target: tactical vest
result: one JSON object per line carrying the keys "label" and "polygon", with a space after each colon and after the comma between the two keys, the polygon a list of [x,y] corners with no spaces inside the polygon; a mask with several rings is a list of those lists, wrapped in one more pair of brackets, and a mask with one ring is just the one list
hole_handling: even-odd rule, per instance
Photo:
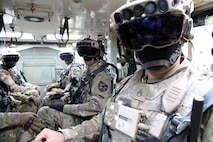
{"label": "tactical vest", "polygon": [[[101,131],[101,138],[98,140],[104,142],[116,141],[129,142],[135,141],[144,142],[183,142],[187,141],[187,132],[189,127],[190,121],[190,114],[191,112],[193,99],[195,95],[203,95],[210,90],[213,92],[213,89],[211,89],[211,81],[203,83],[209,76],[205,74],[200,74],[186,73],[190,70],[180,70],[171,76],[166,78],[160,82],[152,83],[148,84],[141,81],[142,71],[135,73],[132,78],[130,78],[123,88],[120,90],[119,94],[115,96],[115,102],[112,101],[107,104],[105,111],[103,120],[104,124]],[[209,104],[205,109],[205,110],[213,104],[213,99],[205,99],[205,104]],[[211,96],[206,98],[212,98]]]}
{"label": "tactical vest", "polygon": [[9,86],[7,86],[1,79],[0,82],[0,112],[10,112],[12,111],[13,103],[13,99],[10,95],[9,97],[8,91],[9,93]]}
{"label": "tactical vest", "polygon": [[19,85],[25,86],[26,80],[26,79],[22,73],[22,72],[17,69],[18,70],[11,68],[9,69],[1,65],[0,64],[0,69],[4,69],[7,70],[10,74],[15,83]]}
{"label": "tactical vest", "polygon": [[[103,62],[102,61],[99,67],[98,67],[93,71],[89,73],[85,73],[82,77],[80,82],[78,82],[78,85],[70,87],[70,101],[75,104],[79,104],[86,102],[87,98],[87,94],[91,94],[92,82],[93,80],[96,76],[97,75],[105,70],[110,74],[111,82],[110,86],[112,86],[112,88],[111,92],[113,91],[113,87],[115,83],[116,79],[116,75],[111,75],[113,74],[111,70],[113,70],[106,67],[111,66],[112,66],[111,64]],[[105,87],[106,87],[104,83],[102,84],[100,83],[99,85],[94,85],[100,87],[98,88],[104,92]],[[101,98],[102,97],[104,98],[105,97],[100,95],[102,94],[100,93],[96,93],[99,94]]]}
{"label": "tactical vest", "polygon": [[87,98],[86,98],[88,93],[89,95],[91,92],[91,82],[95,77],[96,75],[104,70],[105,70],[108,65],[109,64],[103,64],[103,65],[97,68],[97,69],[90,73],[84,74],[86,75],[82,77],[80,82],[75,86],[71,86],[69,91],[70,93],[70,103],[75,104],[80,104],[85,102]]}

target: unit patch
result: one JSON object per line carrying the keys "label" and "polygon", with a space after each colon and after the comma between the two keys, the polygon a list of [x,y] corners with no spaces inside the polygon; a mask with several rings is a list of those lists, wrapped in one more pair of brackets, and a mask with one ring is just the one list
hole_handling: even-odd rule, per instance
{"label": "unit patch", "polygon": [[98,84],[98,87],[100,92],[104,92],[108,89],[108,85],[106,84],[102,81],[101,80]]}

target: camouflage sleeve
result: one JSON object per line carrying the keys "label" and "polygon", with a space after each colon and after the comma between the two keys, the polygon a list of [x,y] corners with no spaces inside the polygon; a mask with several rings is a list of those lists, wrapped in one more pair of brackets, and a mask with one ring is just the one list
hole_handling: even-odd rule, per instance
{"label": "camouflage sleeve", "polygon": [[20,122],[20,117],[19,113],[14,113],[10,112],[12,113],[0,113],[0,129],[4,129],[4,128],[18,125]]}
{"label": "camouflage sleeve", "polygon": [[203,136],[203,140],[201,141],[206,142],[213,142],[213,115],[212,110],[211,108],[210,115],[210,116],[207,123],[206,122],[206,126],[204,130]]}
{"label": "camouflage sleeve", "polygon": [[4,82],[5,83],[9,86],[11,91],[14,92],[22,92],[29,88],[30,87],[26,87],[22,86],[16,84],[10,75],[8,71],[1,69],[0,72],[0,77]]}
{"label": "camouflage sleeve", "polygon": [[104,106],[103,102],[100,99],[100,98],[94,96],[94,97],[91,98],[87,103],[79,104],[70,104],[64,105],[63,112],[67,114],[72,114],[84,117],[89,116],[91,116],[96,115],[96,114],[101,112]]}
{"label": "camouflage sleeve", "polygon": [[70,105],[65,105],[63,111],[64,113],[69,114],[74,114],[80,116],[86,117],[87,116],[91,116],[95,115],[99,113],[103,110],[104,106],[108,99],[112,94],[112,79],[104,72],[102,72],[95,77],[92,82],[91,93],[89,94],[87,94],[87,102],[82,104]]}
{"label": "camouflage sleeve", "polygon": [[99,134],[101,129],[102,123],[102,119],[103,115],[104,114],[100,113],[99,114],[95,116],[91,119],[80,124],[76,126],[65,129],[61,129],[60,131],[64,134],[65,140],[66,142],[70,141],[75,142],[88,141],[84,139],[93,139],[94,136]]}

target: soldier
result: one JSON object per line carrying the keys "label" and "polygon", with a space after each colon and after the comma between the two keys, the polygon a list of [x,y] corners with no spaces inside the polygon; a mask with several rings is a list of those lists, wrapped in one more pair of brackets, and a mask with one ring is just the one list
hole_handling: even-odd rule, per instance
{"label": "soldier", "polygon": [[39,91],[40,93],[40,86],[35,85],[27,81],[26,77],[25,77],[23,72],[15,66],[13,68],[9,68],[8,70],[10,73],[12,77],[16,84],[23,86],[27,86],[35,89]]}
{"label": "soldier", "polygon": [[57,102],[41,108],[37,113],[42,120],[44,124],[51,129],[56,130],[60,127],[61,128],[67,128],[70,126],[74,126],[81,123],[82,121],[90,119],[92,116],[96,115],[103,110],[105,104],[107,100],[112,94],[113,88],[115,81],[116,76],[113,71],[111,67],[103,60],[104,52],[104,48],[103,44],[97,40],[89,39],[91,38],[87,38],[83,40],[78,42],[77,43],[77,48],[78,54],[84,58],[85,63],[87,66],[87,70],[82,73],[81,80],[80,82],[72,83],[69,94],[65,100],[66,102],[65,104],[61,102]]}
{"label": "soldier", "polygon": [[60,54],[59,55],[60,59],[64,61],[67,66],[61,73],[59,78],[57,82],[53,83],[47,85],[45,89],[47,97],[48,96],[53,95],[58,93],[61,94],[62,94],[69,91],[70,85],[73,80],[78,81],[80,75],[83,70],[83,64],[74,63],[73,61],[74,59],[74,54],[70,51],[62,51],[58,53]]}
{"label": "soldier", "polygon": [[30,84],[29,82],[28,84],[24,83],[20,76],[16,76],[20,74],[18,73],[13,69],[11,69],[15,66],[19,59],[20,55],[18,52],[8,51],[10,50],[3,50],[1,54],[1,59],[2,63],[0,66],[0,79],[9,86],[11,95],[14,96],[15,99],[19,101],[20,105],[17,105],[16,110],[15,109],[12,111],[21,112],[37,112],[40,100],[39,90],[37,89],[40,87]]}
{"label": "soldier", "polygon": [[[45,128],[35,139],[36,142],[40,142],[41,138],[51,142],[78,141],[89,141],[85,138],[96,132],[100,132],[99,141],[106,142],[112,141],[115,142],[172,142],[213,142],[213,116],[211,107],[213,103],[212,99],[213,87],[212,89],[213,77],[212,72],[208,71],[204,71],[196,67],[193,62],[186,65],[187,59],[183,58],[181,48],[185,44],[190,41],[192,37],[190,33],[192,25],[192,20],[190,16],[193,10],[193,0],[130,0],[111,14],[112,25],[119,38],[127,49],[135,52],[136,57],[140,61],[142,68],[129,77],[121,81],[115,95],[106,103],[106,108],[103,112],[89,120],[84,122],[79,125],[65,129],[58,130],[61,132],[53,131]],[[203,116],[202,112],[196,118],[192,117],[190,120],[191,113],[193,114],[194,105],[193,101],[194,98],[200,98],[200,103],[204,97]],[[189,124],[193,119],[197,119],[202,116],[202,123]],[[193,129],[196,124],[201,131]],[[196,111],[203,107],[201,105]],[[195,140],[190,138],[196,138]]]}
{"label": "soldier", "polygon": [[[32,138],[32,136],[40,132],[44,127],[43,123],[42,125],[38,117],[35,113],[29,112],[25,112],[21,113],[17,112],[11,112],[15,109],[16,105],[16,102],[11,98],[13,98],[8,92],[8,87],[4,82],[0,80],[0,141],[3,142],[15,142],[19,141],[22,142],[26,142],[29,140],[33,140],[27,138]],[[30,137],[25,137],[23,136],[28,136],[26,135],[33,135]]]}

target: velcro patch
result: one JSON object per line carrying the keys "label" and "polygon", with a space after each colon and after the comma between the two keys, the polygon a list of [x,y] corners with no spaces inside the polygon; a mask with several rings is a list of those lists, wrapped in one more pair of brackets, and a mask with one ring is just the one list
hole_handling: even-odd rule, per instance
{"label": "velcro patch", "polygon": [[100,92],[104,92],[107,91],[108,87],[109,86],[102,81],[101,81],[98,83],[98,87]]}

